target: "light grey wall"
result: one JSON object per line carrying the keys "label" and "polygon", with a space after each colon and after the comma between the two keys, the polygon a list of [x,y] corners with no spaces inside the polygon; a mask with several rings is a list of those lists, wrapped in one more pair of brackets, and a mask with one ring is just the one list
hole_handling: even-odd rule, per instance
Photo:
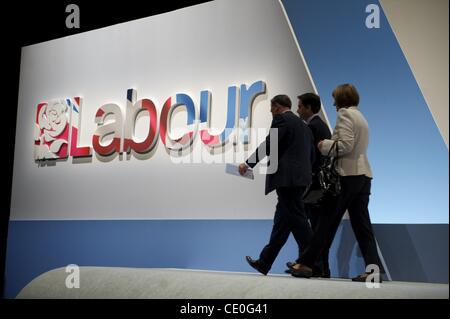
{"label": "light grey wall", "polygon": [[380,0],[383,9],[410,66],[444,140],[448,149],[449,121],[449,10],[449,0]]}
{"label": "light grey wall", "polygon": [[[30,46],[23,48],[22,55],[12,196],[11,219],[151,219],[190,218],[217,219],[272,218],[276,200],[275,195],[264,197],[264,175],[258,175],[254,181],[225,174],[225,164],[174,165],[160,140],[155,155],[145,160],[116,158],[106,164],[94,157],[91,163],[72,163],[71,159],[49,167],[38,167],[33,158],[33,133],[37,104],[51,99],[81,96],[84,100],[81,128],[81,145],[91,145],[91,139],[96,127],[94,120],[97,109],[105,103],[116,103],[125,111],[127,89],[134,88],[138,91],[138,99],[149,98],[155,102],[159,117],[163,102],[169,97],[179,92],[190,94],[199,109],[200,90],[209,89],[212,93],[212,124],[221,129],[225,124],[228,86],[253,83],[261,79],[267,83],[267,95],[257,99],[253,113],[253,127],[267,129],[271,123],[270,97],[282,93],[288,94],[295,105],[299,93],[313,91],[313,87],[279,1],[273,0],[221,0]],[[207,150],[202,149],[197,135],[194,153],[212,159]],[[236,154],[236,163],[244,161],[244,153],[241,146]],[[145,125],[138,125],[138,135],[145,129]],[[233,149],[228,149],[228,155],[233,155]],[[258,144],[252,143],[250,151]]]}

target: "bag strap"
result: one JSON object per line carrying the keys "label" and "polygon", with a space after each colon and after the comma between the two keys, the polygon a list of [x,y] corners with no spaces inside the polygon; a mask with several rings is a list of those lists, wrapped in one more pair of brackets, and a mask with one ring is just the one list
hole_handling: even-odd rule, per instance
{"label": "bag strap", "polygon": [[334,148],[337,147],[337,141],[338,140],[334,141],[327,155],[327,157],[331,157],[330,156]]}
{"label": "bag strap", "polygon": [[337,164],[337,163],[339,156],[338,140],[335,140],[332,145],[327,155],[327,157],[331,157],[330,156],[334,148],[336,148],[336,156],[333,156],[331,162],[331,167],[335,167]]}
{"label": "bag strap", "polygon": [[334,148],[336,148],[336,156],[334,156],[332,157],[338,159],[337,158],[339,157],[338,140],[335,140],[332,145],[327,155],[327,157],[331,157],[331,156],[330,156]]}
{"label": "bag strap", "polygon": [[335,156],[336,162],[339,158],[339,154],[338,141],[340,140],[336,140],[335,144],[336,142],[336,158]]}

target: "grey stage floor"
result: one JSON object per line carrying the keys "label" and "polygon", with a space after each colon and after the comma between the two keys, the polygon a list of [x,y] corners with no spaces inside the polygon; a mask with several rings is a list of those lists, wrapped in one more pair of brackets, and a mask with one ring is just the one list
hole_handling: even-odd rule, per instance
{"label": "grey stage floor", "polygon": [[437,284],[402,282],[383,282],[379,288],[368,289],[364,283],[358,283],[342,279],[305,279],[295,278],[288,275],[273,275],[265,276],[255,273],[241,273],[169,269],[124,268],[80,267],[80,288],[67,289],[66,284],[66,279],[68,275],[63,267],[45,273],[31,281],[19,294],[16,298],[112,298],[129,299],[149,298],[168,299],[176,298],[183,299],[207,299],[211,298],[224,299],[252,299],[267,298],[280,299],[353,298],[393,299],[398,298],[449,298],[449,284]]}

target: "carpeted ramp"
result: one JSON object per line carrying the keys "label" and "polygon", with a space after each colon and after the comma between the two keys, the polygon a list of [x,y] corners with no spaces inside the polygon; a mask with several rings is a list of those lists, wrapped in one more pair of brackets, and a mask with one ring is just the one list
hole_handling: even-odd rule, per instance
{"label": "carpeted ramp", "polygon": [[255,273],[240,273],[205,271],[196,270],[98,267],[80,267],[80,288],[66,288],[66,278],[70,275],[65,268],[60,268],[49,271],[37,277],[21,290],[17,297],[22,299],[47,298],[58,298],[71,299],[76,298],[89,299],[98,298],[139,299],[143,298],[156,299],[265,299],[306,299],[329,298],[354,298],[385,299],[400,298],[404,299],[413,298],[449,298],[449,286],[445,284],[411,283],[407,282],[383,282],[379,288],[368,289],[364,283],[358,283],[342,279],[305,279],[295,278],[288,275],[273,275],[265,276]]}

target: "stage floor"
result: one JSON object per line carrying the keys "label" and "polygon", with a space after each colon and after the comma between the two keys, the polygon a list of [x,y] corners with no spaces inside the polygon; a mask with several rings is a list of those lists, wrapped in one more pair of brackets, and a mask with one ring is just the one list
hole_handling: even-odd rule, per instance
{"label": "stage floor", "polygon": [[67,289],[66,284],[66,279],[69,275],[63,267],[45,273],[34,279],[18,294],[17,298],[80,298],[87,299],[96,298],[107,299],[111,298],[128,299],[139,299],[143,298],[156,299],[292,299],[390,299],[404,299],[427,298],[436,299],[449,298],[449,284],[439,284],[404,282],[398,282],[394,281],[381,283],[379,288],[368,289],[364,283],[358,283],[345,279],[307,279],[295,278],[289,275],[272,275],[264,276],[257,273],[241,273],[178,269],[132,268],[90,267],[80,267],[80,288]]}

